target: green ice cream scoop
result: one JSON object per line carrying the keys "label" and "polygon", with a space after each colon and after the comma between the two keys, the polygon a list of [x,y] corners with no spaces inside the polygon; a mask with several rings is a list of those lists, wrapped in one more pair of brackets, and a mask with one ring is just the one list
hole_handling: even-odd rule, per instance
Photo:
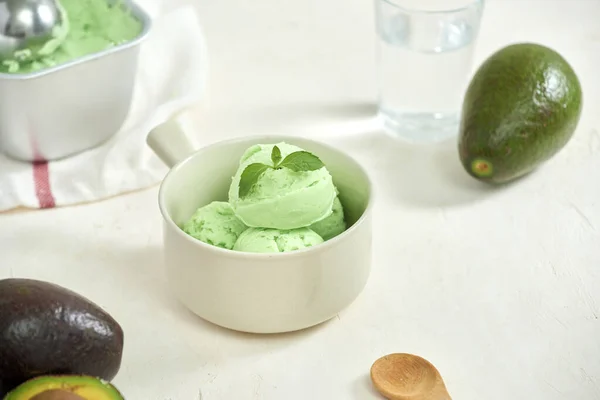
{"label": "green ice cream scoop", "polygon": [[245,170],[249,165],[257,163],[273,166],[272,153],[275,146],[279,148],[282,159],[295,152],[304,151],[300,148],[286,143],[260,144],[248,148],[241,158],[239,167],[233,178],[229,192],[229,201],[236,215],[249,227],[256,227],[288,230],[309,226],[331,215],[336,192],[331,175],[325,166],[316,170],[308,171],[297,171],[287,168],[268,168],[260,176],[247,194],[240,196],[240,179]]}
{"label": "green ice cream scoop", "polygon": [[340,234],[345,231],[347,227],[346,225],[343,207],[338,197],[336,197],[333,204],[333,212],[326,218],[311,225],[309,228],[321,236],[326,241]]}
{"label": "green ice cream scoop", "polygon": [[237,218],[229,204],[225,202],[214,201],[206,206],[199,208],[183,226],[184,232],[197,239],[205,243],[231,250],[238,238],[247,228],[245,224]]}
{"label": "green ice cream scoop", "polygon": [[143,30],[143,23],[136,18],[125,4],[124,0],[109,1],[105,0],[60,0],[56,2],[61,12],[63,22],[52,31],[52,38],[38,46],[31,46],[15,51],[12,55],[4,57],[0,63],[0,73],[27,73],[41,70],[63,64],[78,58],[97,53],[130,41],[136,38]]}
{"label": "green ice cream scoop", "polygon": [[288,252],[303,249],[323,243],[323,239],[316,233],[310,229],[306,228],[302,228],[291,230],[265,229],[260,228],[249,228],[240,235],[232,250],[247,252],[260,253],[271,253]]}

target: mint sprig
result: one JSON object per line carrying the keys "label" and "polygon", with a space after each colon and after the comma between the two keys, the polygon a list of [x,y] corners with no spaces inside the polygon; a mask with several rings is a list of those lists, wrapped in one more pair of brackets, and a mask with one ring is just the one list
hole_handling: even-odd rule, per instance
{"label": "mint sprig", "polygon": [[240,178],[239,189],[239,197],[241,198],[246,196],[260,177],[267,169],[271,168],[270,166],[260,163],[254,163],[247,166],[242,173]]}
{"label": "mint sprig", "polygon": [[306,151],[299,151],[291,153],[282,160],[281,152],[278,146],[274,146],[271,153],[271,160],[273,165],[258,163],[254,163],[247,166],[242,173],[240,178],[238,195],[241,199],[248,194],[260,178],[268,169],[272,169],[276,170],[286,168],[296,172],[313,171],[320,169],[324,166],[323,162],[315,155]]}
{"label": "mint sprig", "polygon": [[281,160],[281,158],[282,158],[280,149],[276,146],[274,146],[272,150],[271,157],[272,163],[273,161],[273,166],[277,166]]}
{"label": "mint sprig", "polygon": [[277,169],[284,167],[296,172],[309,171],[314,171],[319,169],[323,167],[324,165],[320,159],[316,156],[309,152],[305,151],[298,151],[290,154],[279,164]]}

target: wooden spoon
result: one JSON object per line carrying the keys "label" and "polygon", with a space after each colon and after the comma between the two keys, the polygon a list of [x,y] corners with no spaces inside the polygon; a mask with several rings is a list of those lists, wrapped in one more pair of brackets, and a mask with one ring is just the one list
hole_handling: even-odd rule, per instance
{"label": "wooden spoon", "polygon": [[396,353],[382,357],[373,363],[370,373],[372,382],[378,391],[385,397],[390,400],[451,400],[439,371],[428,361],[419,356],[403,353]]}

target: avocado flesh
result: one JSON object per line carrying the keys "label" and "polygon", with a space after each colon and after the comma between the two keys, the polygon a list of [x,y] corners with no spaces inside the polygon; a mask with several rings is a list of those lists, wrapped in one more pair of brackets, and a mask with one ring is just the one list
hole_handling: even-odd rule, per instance
{"label": "avocado flesh", "polygon": [[566,145],[574,133],[579,121],[583,104],[581,84],[575,72],[562,56],[548,47],[530,43],[520,43],[505,47],[492,55],[478,68],[467,89],[463,103],[459,140],[459,155],[464,168],[472,176],[480,180],[495,183],[507,182],[525,175],[552,157]]}
{"label": "avocado flesh", "polygon": [[[109,383],[93,377],[83,376],[67,376],[45,376],[32,379],[24,383],[16,388],[5,397],[4,400],[79,400],[80,398],[84,400],[125,400],[119,392],[114,386]],[[61,390],[65,396],[55,398]],[[71,393],[70,398],[65,395]]]}
{"label": "avocado flesh", "polygon": [[117,322],[107,313],[94,303],[72,291],[50,283],[27,279],[0,279],[0,385],[3,389],[0,398],[14,387],[32,378],[47,375],[82,375],[93,376],[109,381],[113,379],[120,369],[123,347],[123,331]]}

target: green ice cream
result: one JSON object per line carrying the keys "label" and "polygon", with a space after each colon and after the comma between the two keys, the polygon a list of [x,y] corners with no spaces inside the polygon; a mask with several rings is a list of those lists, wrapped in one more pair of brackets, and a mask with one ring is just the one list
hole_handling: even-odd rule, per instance
{"label": "green ice cream", "polygon": [[215,201],[205,206],[199,208],[183,226],[184,232],[197,239],[205,243],[232,250],[239,236],[248,228],[235,215],[230,205],[226,202]]}
{"label": "green ice cream", "polygon": [[331,215],[322,220],[311,225],[309,228],[318,234],[326,241],[340,234],[346,230],[346,226],[343,207],[338,197],[336,197],[333,204],[333,211]]}
{"label": "green ice cream", "polygon": [[54,33],[56,39],[48,42],[40,52],[40,57],[34,60],[31,59],[31,52],[27,49],[17,51],[12,58],[3,60],[0,64],[0,72],[7,73],[28,73],[44,69],[68,62],[74,59],[102,51],[109,48],[135,39],[141,32],[143,28],[142,23],[138,20],[117,1],[115,5],[111,5],[105,0],[59,0],[62,7],[63,15],[66,15],[66,23],[62,29],[57,29]]}
{"label": "green ice cream", "polygon": [[232,250],[257,253],[271,253],[288,252],[302,249],[323,243],[323,239],[316,233],[310,229],[306,228],[302,228],[293,230],[283,230],[255,228],[249,228],[240,235]]}
{"label": "green ice cream", "polygon": [[[286,168],[273,169],[269,168],[262,173],[250,191],[243,197],[239,197],[240,179],[246,167],[254,163],[259,163],[274,166],[271,157],[275,144],[259,144],[253,146],[246,150],[240,161],[240,165],[232,181],[229,192],[229,201],[236,214],[247,226],[288,230],[309,226],[331,215],[336,192],[330,173],[325,167],[312,171],[296,171]],[[279,143],[275,145],[280,149],[282,159],[292,153],[304,150],[298,147],[284,143]]]}

